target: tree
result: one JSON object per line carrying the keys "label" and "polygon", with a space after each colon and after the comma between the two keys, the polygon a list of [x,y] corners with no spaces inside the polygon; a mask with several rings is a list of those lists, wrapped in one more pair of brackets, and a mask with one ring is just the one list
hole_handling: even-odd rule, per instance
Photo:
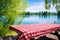
{"label": "tree", "polygon": [[51,7],[51,4],[56,7],[56,10],[57,12],[60,11],[60,0],[45,0],[45,8],[48,9]]}
{"label": "tree", "polygon": [[28,0],[0,0],[0,35],[5,35],[9,32],[8,27],[9,29],[9,26],[14,24],[15,20],[18,16],[19,15],[25,10],[28,5]]}

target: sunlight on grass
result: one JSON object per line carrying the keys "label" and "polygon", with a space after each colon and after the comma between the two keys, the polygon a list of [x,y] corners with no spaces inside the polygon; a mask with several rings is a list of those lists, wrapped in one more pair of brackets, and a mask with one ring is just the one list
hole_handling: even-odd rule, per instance
{"label": "sunlight on grass", "polygon": [[18,35],[16,32],[12,31],[9,32],[5,35],[8,36]]}

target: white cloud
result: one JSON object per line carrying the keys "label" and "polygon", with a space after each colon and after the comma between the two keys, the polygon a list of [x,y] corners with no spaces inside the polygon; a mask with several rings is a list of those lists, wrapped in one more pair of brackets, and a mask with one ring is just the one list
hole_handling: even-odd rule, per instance
{"label": "white cloud", "polygon": [[46,11],[44,2],[39,2],[41,3],[37,2],[39,3],[30,4],[33,6],[29,6],[25,11],[29,12],[27,11],[31,12],[35,12],[44,11],[56,12],[55,6],[53,6],[55,7],[51,6],[50,10],[47,10]]}

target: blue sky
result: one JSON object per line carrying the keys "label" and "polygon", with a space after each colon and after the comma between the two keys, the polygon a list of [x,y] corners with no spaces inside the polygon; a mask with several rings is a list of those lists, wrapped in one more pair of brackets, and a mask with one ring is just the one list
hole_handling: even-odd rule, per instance
{"label": "blue sky", "polygon": [[28,0],[29,6],[32,6],[32,4],[40,2],[44,2],[44,0]]}
{"label": "blue sky", "polygon": [[27,11],[31,12],[35,12],[44,11],[56,12],[55,6],[51,5],[51,6],[50,10],[46,10],[45,8],[45,4],[44,1],[46,0],[28,0],[28,6],[25,11],[29,12]]}

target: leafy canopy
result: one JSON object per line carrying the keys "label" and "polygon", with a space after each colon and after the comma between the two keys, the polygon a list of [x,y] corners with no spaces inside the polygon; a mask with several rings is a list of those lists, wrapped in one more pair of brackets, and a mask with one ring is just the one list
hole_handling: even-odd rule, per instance
{"label": "leafy canopy", "polygon": [[51,4],[56,7],[56,11],[60,11],[60,0],[45,0],[45,8],[48,9],[51,7]]}
{"label": "leafy canopy", "polygon": [[9,26],[14,24],[15,20],[18,16],[19,15],[25,10],[28,5],[28,0],[0,0],[0,35],[6,35],[6,34],[9,30],[8,31]]}

